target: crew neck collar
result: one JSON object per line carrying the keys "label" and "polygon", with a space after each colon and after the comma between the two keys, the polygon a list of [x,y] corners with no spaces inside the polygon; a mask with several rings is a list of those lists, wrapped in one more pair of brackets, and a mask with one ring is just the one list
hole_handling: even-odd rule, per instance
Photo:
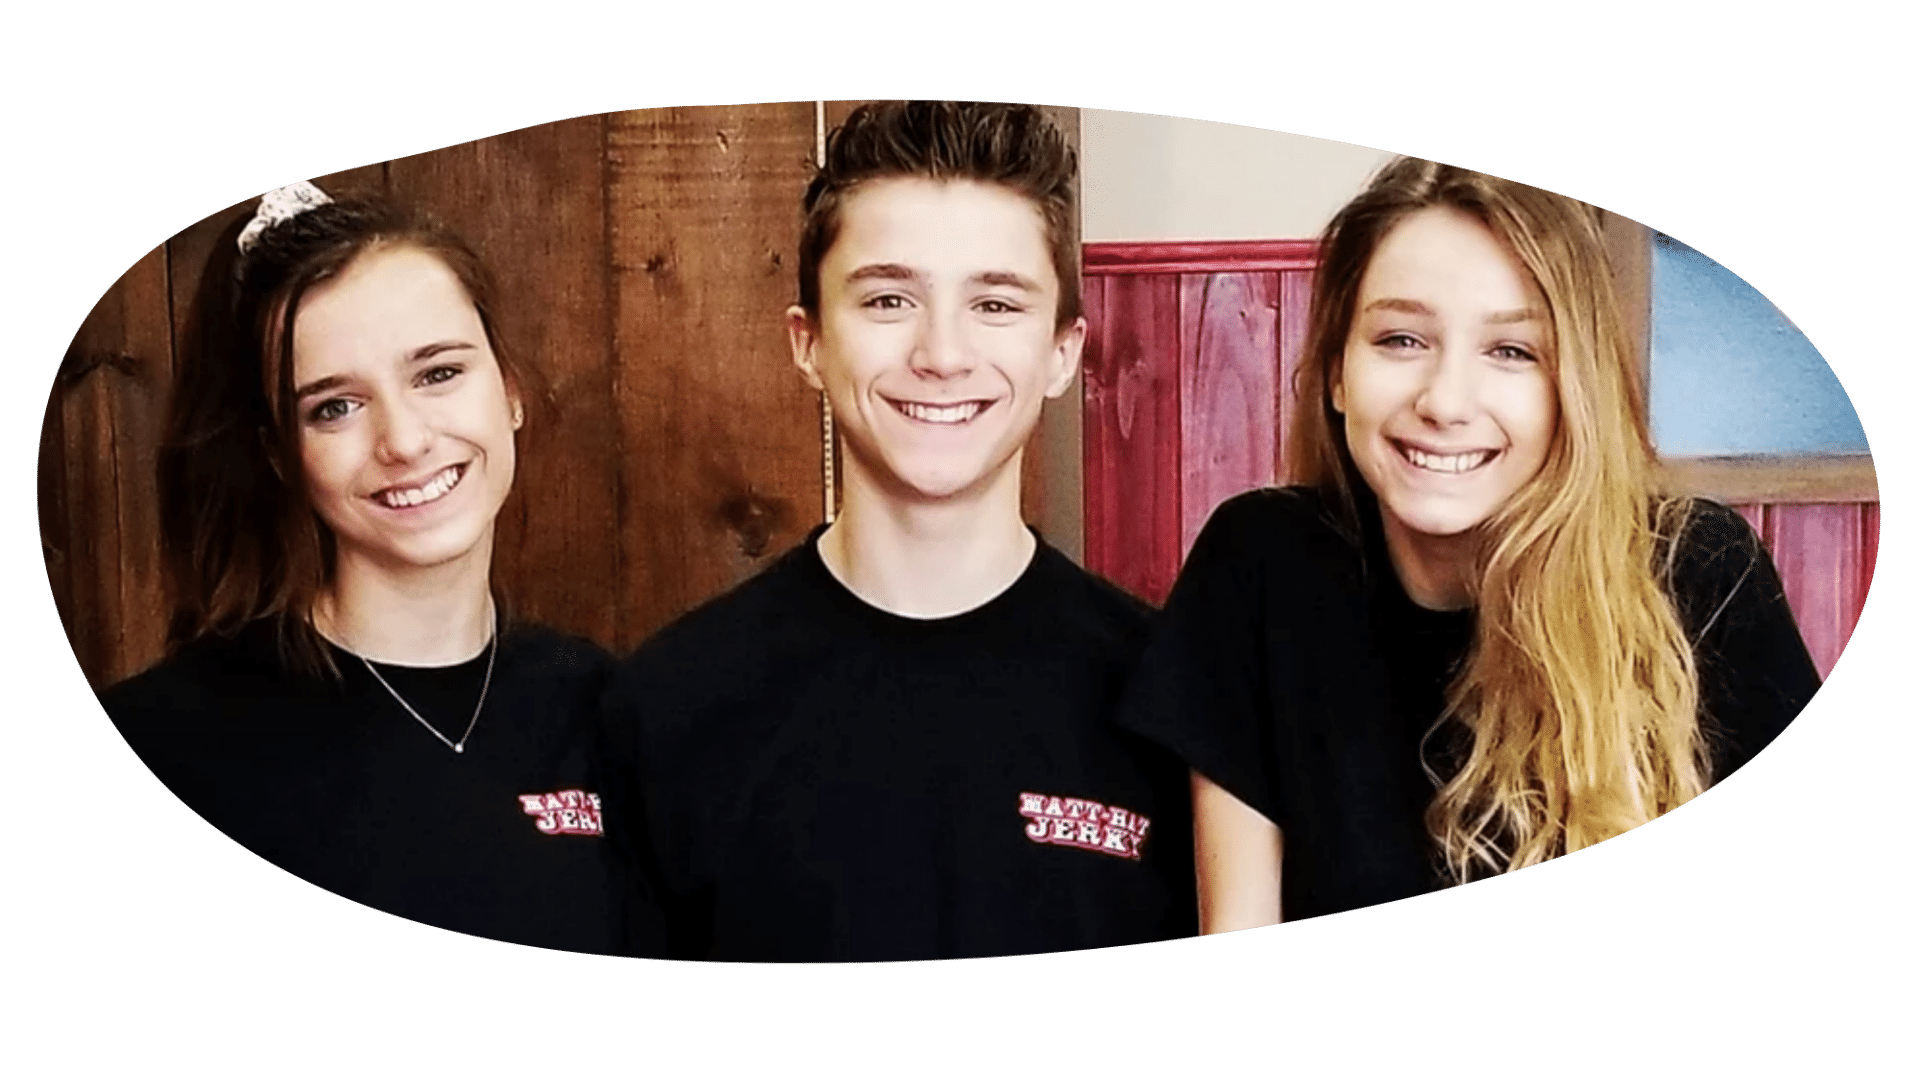
{"label": "crew neck collar", "polygon": [[818,542],[829,526],[822,524],[812,529],[801,546],[800,554],[808,575],[822,590],[831,595],[838,609],[865,623],[894,633],[928,635],[968,628],[998,619],[1001,613],[1018,608],[1023,596],[1033,589],[1045,563],[1052,557],[1052,549],[1031,525],[1025,526],[1036,542],[1026,565],[1010,584],[975,607],[949,615],[923,618],[895,613],[870,603],[855,593],[833,573],[820,553]]}

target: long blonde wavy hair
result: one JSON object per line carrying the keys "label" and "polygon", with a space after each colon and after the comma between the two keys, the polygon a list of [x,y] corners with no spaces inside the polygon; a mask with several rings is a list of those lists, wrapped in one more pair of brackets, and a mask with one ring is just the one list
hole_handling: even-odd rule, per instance
{"label": "long blonde wavy hair", "polygon": [[1443,206],[1471,214],[1503,242],[1530,274],[1546,301],[1551,331],[1544,360],[1558,398],[1560,419],[1543,466],[1480,531],[1478,573],[1470,585],[1478,615],[1472,647],[1448,691],[1443,716],[1463,723],[1471,742],[1458,773],[1442,778],[1425,820],[1449,875],[1458,881],[1528,866],[1620,834],[1690,799],[1708,785],[1708,750],[1697,712],[1697,677],[1691,648],[1664,585],[1686,504],[1659,496],[1641,378],[1610,275],[1596,211],[1587,204],[1500,178],[1403,157],[1387,165],[1323,232],[1288,444],[1288,479],[1320,489],[1353,537],[1361,536],[1361,500],[1373,498],[1353,463],[1329,389],[1344,356],[1363,274],[1380,242],[1408,213]]}

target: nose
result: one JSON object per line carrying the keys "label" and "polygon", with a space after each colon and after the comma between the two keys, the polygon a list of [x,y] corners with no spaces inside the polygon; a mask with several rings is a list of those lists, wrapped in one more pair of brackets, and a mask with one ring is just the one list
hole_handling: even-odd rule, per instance
{"label": "nose", "polygon": [[375,454],[383,464],[403,464],[423,456],[431,448],[434,437],[433,429],[427,416],[403,394],[378,404],[378,427]]}
{"label": "nose", "polygon": [[910,359],[910,366],[918,374],[926,378],[947,379],[963,376],[969,373],[973,366],[971,352],[964,333],[957,320],[934,315],[923,322]]}
{"label": "nose", "polygon": [[1415,413],[1434,426],[1447,426],[1465,423],[1473,418],[1478,408],[1480,366],[1471,350],[1453,347],[1443,349],[1431,360],[1425,373],[1425,380],[1414,402]]}

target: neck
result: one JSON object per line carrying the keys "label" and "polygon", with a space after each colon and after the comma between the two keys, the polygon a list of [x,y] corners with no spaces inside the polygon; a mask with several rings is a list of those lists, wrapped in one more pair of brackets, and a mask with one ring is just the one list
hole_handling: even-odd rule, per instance
{"label": "neck", "polygon": [[1422,608],[1439,611],[1461,610],[1473,605],[1471,584],[1477,563],[1478,541],[1476,532],[1471,531],[1451,536],[1439,537],[1413,533],[1383,511],[1382,522],[1389,556],[1398,579],[1409,599]]}
{"label": "neck", "polygon": [[485,650],[494,632],[494,607],[489,586],[490,552],[480,552],[477,558],[469,557],[431,568],[408,567],[403,571],[344,557],[339,560],[332,584],[316,598],[312,614],[314,627],[330,641],[369,660],[409,666],[443,666],[471,660]]}
{"label": "neck", "polygon": [[863,601],[892,614],[913,618],[941,618],[981,607],[1016,581],[1032,560],[1037,542],[1020,517],[1019,456],[1015,456],[999,474],[974,490],[941,500],[906,500],[887,494],[848,454],[841,513],[819,540],[820,556],[837,579]]}

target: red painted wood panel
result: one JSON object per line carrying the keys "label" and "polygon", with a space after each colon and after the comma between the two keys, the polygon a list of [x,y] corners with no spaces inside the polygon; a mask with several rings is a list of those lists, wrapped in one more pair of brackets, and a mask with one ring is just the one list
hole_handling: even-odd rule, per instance
{"label": "red painted wood panel", "polygon": [[1809,652],[1823,678],[1829,674],[1856,626],[1871,580],[1878,547],[1879,509],[1877,502],[1814,504],[1750,504],[1735,507],[1753,526],[1770,551]]}
{"label": "red painted wood panel", "polygon": [[1171,274],[1089,278],[1084,289],[1090,332],[1083,359],[1083,462],[1087,567],[1152,603],[1162,603],[1180,563],[1180,480],[1179,279]]}
{"label": "red painted wood panel", "polygon": [[1181,242],[1096,242],[1083,245],[1083,271],[1086,275],[1169,273],[1239,273],[1311,269],[1317,261],[1317,241],[1307,240],[1237,240]]}
{"label": "red painted wood panel", "polygon": [[1181,472],[1180,555],[1183,559],[1209,514],[1225,499],[1250,489],[1272,484],[1279,371],[1277,343],[1280,280],[1273,272],[1182,275],[1179,280],[1180,436],[1179,461]]}

